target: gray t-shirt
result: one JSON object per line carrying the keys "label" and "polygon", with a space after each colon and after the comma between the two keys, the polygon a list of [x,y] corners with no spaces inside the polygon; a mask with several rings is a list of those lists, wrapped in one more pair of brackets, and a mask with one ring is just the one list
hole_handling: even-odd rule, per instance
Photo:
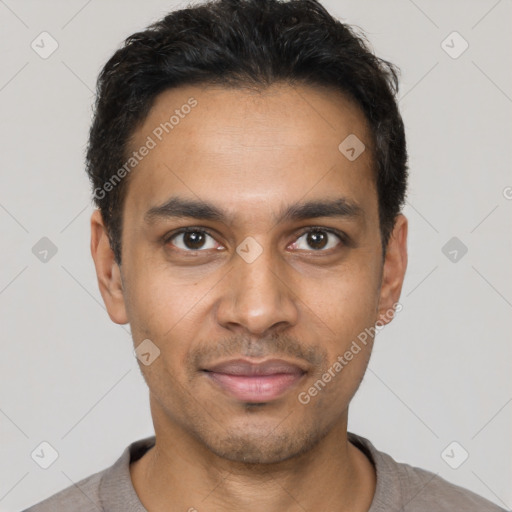
{"label": "gray t-shirt", "polygon": [[[398,463],[388,455],[379,451],[366,439],[349,432],[348,440],[366,454],[376,469],[376,490],[369,512],[505,512],[502,508],[467,490],[450,483],[431,472],[402,463]],[[111,467],[96,473],[61,491],[23,512],[147,512],[141,503],[133,487],[129,470],[129,463],[138,459],[155,444],[155,435],[132,443],[126,448],[121,456]]]}

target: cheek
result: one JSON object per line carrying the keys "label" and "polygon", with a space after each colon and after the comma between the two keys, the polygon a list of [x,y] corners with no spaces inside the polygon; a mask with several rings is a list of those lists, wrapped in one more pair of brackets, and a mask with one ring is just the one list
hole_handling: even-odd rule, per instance
{"label": "cheek", "polygon": [[373,280],[364,281],[359,279],[354,281],[340,281],[337,285],[331,287],[327,297],[323,301],[318,303],[319,316],[321,320],[322,336],[318,330],[314,333],[315,343],[323,345],[327,352],[325,365],[309,380],[307,388],[302,390],[306,393],[305,400],[309,398],[316,408],[326,415],[326,421],[332,420],[345,409],[361,383],[367,367],[373,344],[373,327],[377,317],[378,298]]}
{"label": "cheek", "polygon": [[344,340],[357,335],[360,331],[369,325],[373,325],[377,318],[379,298],[379,273],[369,267],[356,264],[341,268],[330,274],[327,278],[314,282],[309,283],[309,294],[304,290],[305,302],[338,340]]}
{"label": "cheek", "polygon": [[208,290],[216,283],[207,279],[196,280],[178,279],[166,265],[154,265],[150,270],[148,264],[134,267],[139,269],[130,281],[124,293],[127,298],[127,309],[135,346],[145,339],[150,339],[159,349],[167,367],[171,363],[174,368],[180,368],[185,360],[186,355],[198,333],[198,329],[206,324],[208,320]]}

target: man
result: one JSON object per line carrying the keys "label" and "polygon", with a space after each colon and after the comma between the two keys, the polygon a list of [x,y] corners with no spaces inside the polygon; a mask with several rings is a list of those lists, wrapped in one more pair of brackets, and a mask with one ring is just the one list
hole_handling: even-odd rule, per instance
{"label": "man", "polygon": [[398,463],[363,438],[347,431],[348,406],[365,373],[377,328],[391,321],[397,309],[407,263],[407,219],[401,214],[407,183],[406,149],[403,125],[395,100],[397,78],[393,66],[375,57],[349,27],[335,20],[315,0],[220,0],[172,13],[143,32],[131,36],[105,66],[99,78],[96,112],[90,135],[87,162],[97,208],[91,218],[91,247],[101,292],[112,322],[130,324],[140,367],[149,388],[155,436],[132,443],[115,464],[35,506],[29,511],[246,511],[253,512],[332,511],[340,512],[429,511],[497,511],[501,508],[426,471]]}

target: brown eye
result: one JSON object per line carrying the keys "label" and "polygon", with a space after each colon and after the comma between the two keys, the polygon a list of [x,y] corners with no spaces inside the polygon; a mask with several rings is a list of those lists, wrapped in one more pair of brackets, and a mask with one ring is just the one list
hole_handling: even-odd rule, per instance
{"label": "brown eye", "polygon": [[341,237],[331,231],[320,229],[311,229],[298,238],[294,244],[294,249],[320,251],[330,249],[335,247],[342,242]]}
{"label": "brown eye", "polygon": [[319,231],[312,231],[307,234],[307,242],[309,246],[316,250],[323,249],[327,245],[328,241],[328,237],[325,232]]}
{"label": "brown eye", "polygon": [[188,232],[184,233],[183,240],[185,246],[190,249],[197,249],[201,248],[205,241],[205,237],[203,233],[195,232]]}
{"label": "brown eye", "polygon": [[192,230],[175,234],[168,242],[180,249],[186,251],[194,251],[212,249],[216,247],[216,241],[206,232],[197,230],[193,231]]}

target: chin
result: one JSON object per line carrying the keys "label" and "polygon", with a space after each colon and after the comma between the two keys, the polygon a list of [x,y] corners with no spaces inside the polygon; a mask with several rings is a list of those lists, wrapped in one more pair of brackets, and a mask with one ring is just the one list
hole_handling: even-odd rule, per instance
{"label": "chin", "polygon": [[219,457],[235,462],[246,464],[277,464],[301,456],[313,448],[325,436],[317,431],[308,432],[304,431],[277,432],[278,428],[268,429],[250,432],[250,428],[232,430],[224,433],[227,435],[202,440],[209,450]]}

